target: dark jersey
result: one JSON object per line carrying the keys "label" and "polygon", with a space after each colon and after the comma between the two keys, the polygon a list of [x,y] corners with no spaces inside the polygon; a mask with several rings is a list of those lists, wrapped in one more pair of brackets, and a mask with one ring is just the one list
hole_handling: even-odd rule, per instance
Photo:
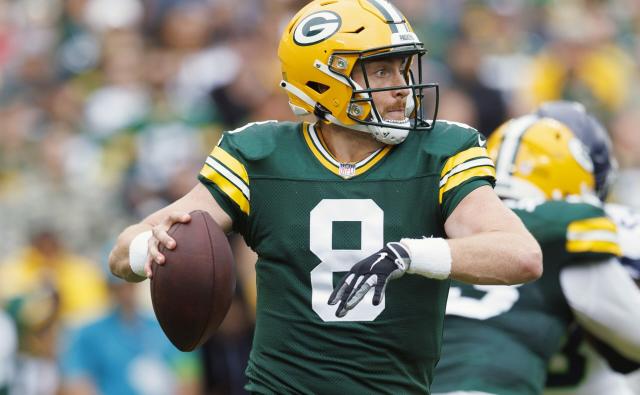
{"label": "dark jersey", "polygon": [[601,208],[584,203],[570,203],[566,201],[522,201],[509,203],[542,247],[545,273],[537,281],[518,286],[476,286],[454,282],[451,287],[445,322],[442,358],[436,370],[433,393],[444,393],[456,391],[478,391],[502,395],[541,394],[545,381],[547,364],[552,355],[559,350],[573,320],[573,316],[560,286],[560,271],[569,265],[585,264],[619,255],[620,249],[617,239],[616,225],[607,217]]}
{"label": "dark jersey", "polygon": [[225,134],[204,165],[199,177],[220,205],[232,217],[234,230],[240,232],[260,257],[256,266],[258,295],[255,337],[247,372],[248,390],[260,393],[333,394],[337,392],[352,394],[377,393],[428,393],[434,367],[439,357],[443,319],[449,283],[409,274],[390,284],[381,305],[373,306],[371,293],[344,318],[335,317],[336,306],[326,304],[332,289],[353,264],[381,249],[385,242],[396,241],[403,237],[444,236],[444,222],[461,200],[474,189],[494,183],[494,168],[475,129],[440,121],[429,133],[410,133],[405,142],[397,146],[386,146],[356,164],[341,164],[332,157],[312,124],[267,122],[253,125]]}

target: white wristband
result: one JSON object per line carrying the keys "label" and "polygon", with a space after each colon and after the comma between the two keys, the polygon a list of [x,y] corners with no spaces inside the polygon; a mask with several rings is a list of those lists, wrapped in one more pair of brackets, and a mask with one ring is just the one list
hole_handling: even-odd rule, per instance
{"label": "white wristband", "polygon": [[448,242],[442,238],[430,238],[414,239],[404,238],[399,241],[409,250],[411,262],[407,272],[424,276],[430,278],[441,280],[448,278],[451,272],[451,265],[452,261],[450,248]]}
{"label": "white wristband", "polygon": [[152,232],[150,230],[138,234],[131,242],[129,246],[129,264],[133,272],[139,276],[146,278],[145,266],[148,253],[148,239],[152,236]]}

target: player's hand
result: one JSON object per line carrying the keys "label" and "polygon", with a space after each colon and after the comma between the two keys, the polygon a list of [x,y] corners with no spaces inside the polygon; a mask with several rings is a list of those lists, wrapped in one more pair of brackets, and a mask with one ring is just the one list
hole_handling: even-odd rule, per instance
{"label": "player's hand", "polygon": [[187,213],[181,212],[175,212],[170,214],[158,224],[151,229],[152,235],[148,241],[148,253],[147,260],[145,264],[145,271],[148,278],[152,278],[152,262],[162,265],[165,261],[165,257],[159,250],[161,245],[168,249],[173,250],[176,246],[176,241],[168,235],[168,231],[174,223],[187,223],[191,220],[191,216]]}
{"label": "player's hand", "polygon": [[370,288],[374,287],[373,305],[378,305],[383,300],[386,287],[389,281],[400,277],[408,270],[410,263],[409,251],[399,242],[390,242],[382,249],[376,253],[356,263],[333,291],[328,302],[331,306],[340,303],[336,312],[336,317],[343,317],[361,301]]}

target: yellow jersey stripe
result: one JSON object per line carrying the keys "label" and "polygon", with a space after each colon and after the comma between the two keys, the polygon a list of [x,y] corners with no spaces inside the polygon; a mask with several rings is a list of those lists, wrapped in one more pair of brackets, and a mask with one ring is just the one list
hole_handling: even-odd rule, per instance
{"label": "yellow jersey stripe", "polygon": [[303,132],[303,135],[306,142],[311,151],[318,161],[325,167],[333,173],[340,176],[338,167],[333,164],[326,159],[318,149],[313,142],[309,131],[308,125],[305,124],[305,128]]}
{"label": "yellow jersey stripe", "polygon": [[392,145],[387,145],[379,152],[366,163],[356,169],[356,175],[358,175],[362,174],[378,163],[390,152],[393,147]]}
{"label": "yellow jersey stripe", "polygon": [[610,219],[605,217],[596,217],[572,222],[568,227],[567,231],[570,233],[588,232],[595,231],[604,231],[617,232],[617,227],[615,223]]}
{"label": "yellow jersey stripe", "polygon": [[250,206],[248,199],[239,188],[214,169],[207,164],[205,164],[201,170],[200,174],[218,186],[223,193],[224,193],[237,204],[243,213],[249,216]]}
{"label": "yellow jersey stripe", "polygon": [[439,198],[439,203],[442,203],[444,193],[458,186],[468,180],[475,177],[495,177],[495,169],[493,166],[485,165],[483,166],[473,167],[466,170],[460,172],[452,176],[447,179],[446,183],[440,187]]}
{"label": "yellow jersey stripe", "polygon": [[241,178],[248,187],[249,184],[249,179],[248,174],[244,165],[220,147],[216,146],[210,155],[228,168],[240,178]]}
{"label": "yellow jersey stripe", "polygon": [[615,242],[605,241],[583,240],[568,240],[566,246],[567,251],[571,253],[607,253],[612,254],[617,256],[621,256],[622,252],[619,244]]}
{"label": "yellow jersey stripe", "polygon": [[457,166],[471,159],[478,158],[488,158],[488,154],[486,148],[482,147],[472,147],[453,156],[448,159],[443,168],[441,172],[441,178],[443,178],[453,169]]}
{"label": "yellow jersey stripe", "polygon": [[[335,158],[331,153],[326,142],[325,142],[322,134],[315,131],[315,136],[317,137],[317,141],[320,142],[321,145],[325,152],[324,153],[336,162],[339,162]],[[314,126],[314,130],[316,130],[315,128]]]}

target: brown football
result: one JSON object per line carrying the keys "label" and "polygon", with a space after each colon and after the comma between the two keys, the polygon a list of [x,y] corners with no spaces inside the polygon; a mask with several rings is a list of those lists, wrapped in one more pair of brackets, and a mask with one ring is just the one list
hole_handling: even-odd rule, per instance
{"label": "brown football", "polygon": [[153,276],[150,282],[150,286],[153,309],[161,327],[171,342],[181,351],[190,351],[203,344],[217,329],[228,312],[235,289],[235,273],[232,252],[226,236],[223,231],[207,212],[198,210],[190,213],[191,221],[187,223],[176,223],[167,232],[176,242],[176,246],[172,251],[161,246],[160,251],[165,257],[165,265],[152,264]]}

